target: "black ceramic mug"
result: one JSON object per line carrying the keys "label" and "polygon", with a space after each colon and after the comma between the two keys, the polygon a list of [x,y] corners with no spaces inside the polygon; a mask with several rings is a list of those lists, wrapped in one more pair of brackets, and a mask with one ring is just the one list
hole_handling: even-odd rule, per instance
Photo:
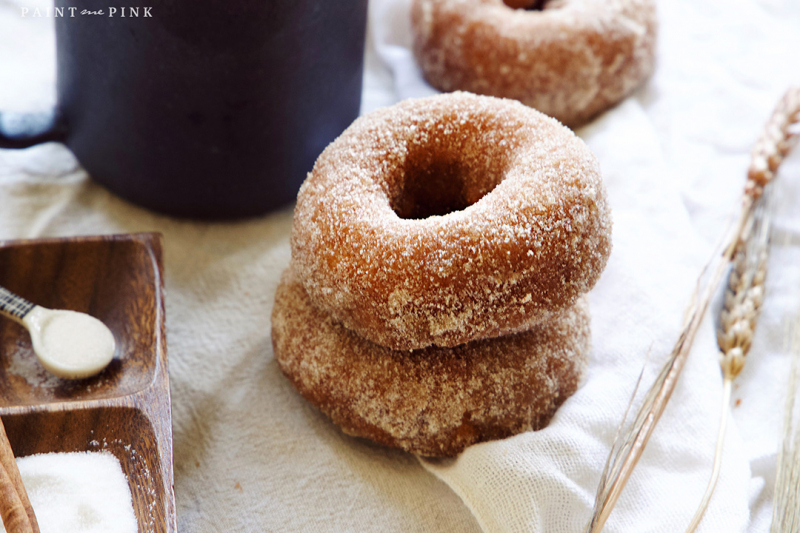
{"label": "black ceramic mug", "polygon": [[95,180],[133,203],[167,214],[197,218],[235,218],[259,215],[291,202],[318,155],[358,115],[361,91],[367,0],[57,0],[49,16],[55,17],[57,50],[57,106],[52,113],[22,116],[0,113],[0,147],[24,147],[46,141],[63,141]]}

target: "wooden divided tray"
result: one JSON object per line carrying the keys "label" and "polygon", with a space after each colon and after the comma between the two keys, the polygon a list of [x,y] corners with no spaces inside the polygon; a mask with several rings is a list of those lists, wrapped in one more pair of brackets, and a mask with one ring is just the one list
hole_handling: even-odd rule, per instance
{"label": "wooden divided tray", "polygon": [[11,320],[0,318],[0,412],[12,447],[17,457],[40,453],[87,451],[108,451],[117,457],[129,481],[139,533],[173,533],[177,531],[173,485],[172,426],[164,319],[161,236],[156,233],[57,239],[0,241],[0,285],[43,307],[85,312],[102,320],[114,333],[118,350],[111,364],[99,376],[77,381],[61,380],[49,374],[38,363],[32,351],[27,330]]}

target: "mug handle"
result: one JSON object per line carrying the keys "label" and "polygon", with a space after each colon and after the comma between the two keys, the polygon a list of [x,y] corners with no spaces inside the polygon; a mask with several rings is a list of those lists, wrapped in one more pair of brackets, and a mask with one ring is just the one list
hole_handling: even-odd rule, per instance
{"label": "mug handle", "polygon": [[32,113],[0,112],[0,148],[26,148],[40,143],[52,141],[64,142],[67,130],[64,118],[56,109],[44,112]]}

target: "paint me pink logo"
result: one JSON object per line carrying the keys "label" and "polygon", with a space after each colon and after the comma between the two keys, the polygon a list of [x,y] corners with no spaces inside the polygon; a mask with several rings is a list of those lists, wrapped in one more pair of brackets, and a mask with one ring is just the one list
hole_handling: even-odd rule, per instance
{"label": "paint me pink logo", "polygon": [[152,18],[152,7],[110,7],[106,9],[92,10],[84,9],[80,10],[76,7],[57,7],[37,8],[31,9],[27,7],[21,7],[21,18],[74,18],[78,16],[102,16],[112,18]]}

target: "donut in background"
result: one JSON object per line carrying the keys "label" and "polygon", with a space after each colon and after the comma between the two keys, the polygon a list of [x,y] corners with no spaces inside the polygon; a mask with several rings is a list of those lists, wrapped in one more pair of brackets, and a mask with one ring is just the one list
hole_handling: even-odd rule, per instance
{"label": "donut in background", "polygon": [[413,0],[411,13],[414,36],[413,51],[427,81],[437,89],[447,92],[458,90],[519,100],[573,128],[582,125],[620,101],[647,79],[653,70],[657,26],[654,0]]}

